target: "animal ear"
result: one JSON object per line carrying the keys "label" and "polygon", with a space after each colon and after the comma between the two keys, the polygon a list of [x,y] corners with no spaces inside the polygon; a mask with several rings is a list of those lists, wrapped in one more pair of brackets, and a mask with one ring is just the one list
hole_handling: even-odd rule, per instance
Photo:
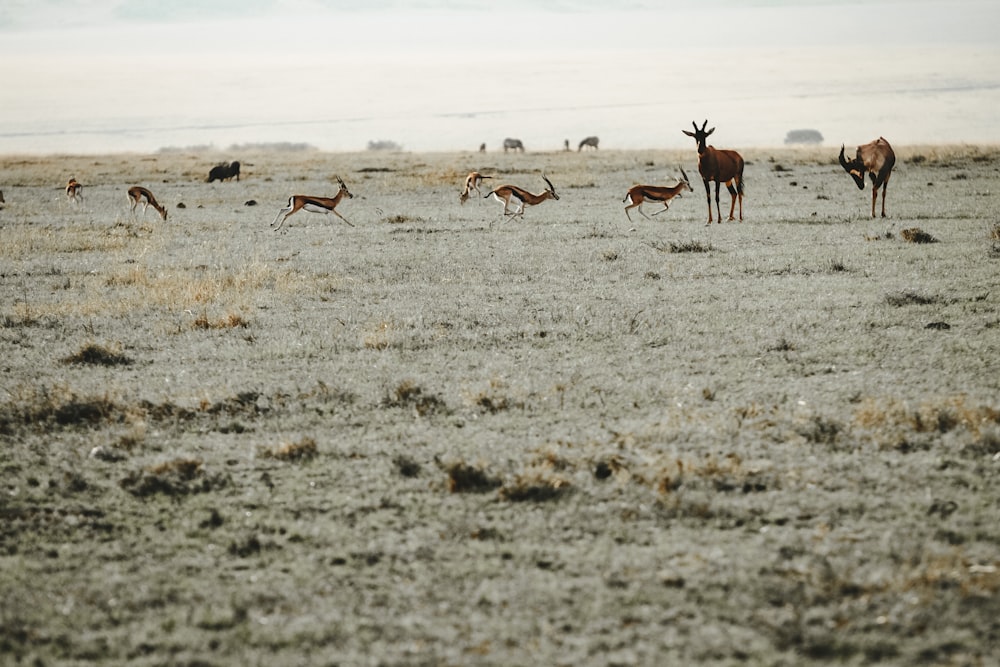
{"label": "animal ear", "polygon": [[691,132],[686,130],[682,130],[682,133],[686,135],[691,137],[695,137],[695,134]]}
{"label": "animal ear", "polygon": [[712,128],[706,132],[705,131],[705,135],[706,137],[710,135],[714,132],[716,128],[714,127]]}

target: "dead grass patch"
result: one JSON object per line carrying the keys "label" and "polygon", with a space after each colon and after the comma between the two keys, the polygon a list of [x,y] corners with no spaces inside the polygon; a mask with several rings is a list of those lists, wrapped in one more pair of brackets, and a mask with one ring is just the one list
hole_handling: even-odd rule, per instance
{"label": "dead grass patch", "polygon": [[195,458],[178,458],[135,471],[119,481],[119,486],[136,497],[148,497],[160,493],[171,496],[180,496],[210,491],[227,486],[228,479],[220,475],[209,475],[205,473],[202,460]]}
{"label": "dead grass patch", "polygon": [[977,437],[1000,424],[1000,409],[982,405],[969,405],[965,396],[960,395],[933,401],[927,401],[915,406],[901,400],[867,398],[863,400],[853,414],[852,421],[854,426],[869,432],[871,437],[879,444],[893,446],[906,442],[908,435],[926,433],[947,433],[960,428]]}
{"label": "dead grass patch", "polygon": [[209,319],[207,313],[204,312],[194,319],[191,326],[196,329],[211,330],[215,330],[239,328],[249,328],[249,322],[241,315],[235,313],[231,313],[221,318],[213,320]]}
{"label": "dead grass patch", "polygon": [[314,459],[318,454],[318,449],[316,441],[310,437],[303,437],[298,442],[284,443],[272,448],[262,448],[258,449],[258,454],[261,458],[278,460],[292,462],[304,461]]}
{"label": "dead grass patch", "polygon": [[399,408],[411,407],[417,415],[422,417],[441,412],[447,412],[447,406],[444,400],[435,394],[425,393],[423,389],[411,380],[403,380],[383,398],[381,403],[382,407]]}
{"label": "dead grass patch", "polygon": [[517,476],[514,480],[502,486],[499,491],[500,497],[511,502],[542,502],[558,499],[570,491],[572,487],[569,481],[560,476],[537,470],[533,470]]}
{"label": "dead grass patch", "polygon": [[935,296],[930,296],[907,290],[887,294],[885,298],[887,304],[891,306],[900,307],[911,305],[928,305],[940,302],[940,298]]}

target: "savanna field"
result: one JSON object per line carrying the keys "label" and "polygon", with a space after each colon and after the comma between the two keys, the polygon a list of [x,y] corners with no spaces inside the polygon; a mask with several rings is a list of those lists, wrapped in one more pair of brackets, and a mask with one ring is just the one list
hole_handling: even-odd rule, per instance
{"label": "savanna field", "polygon": [[[997,665],[1000,636],[1000,151],[990,146],[896,146],[897,164],[888,188],[888,219],[870,219],[871,190],[859,191],[837,163],[838,147],[747,150],[745,221],[710,225],[693,142],[689,150],[560,152],[519,154],[274,151],[0,159],[0,601],[0,663],[15,665],[864,665]],[[548,176],[561,199],[528,208],[523,219],[503,220],[500,203],[475,196],[459,204],[462,180],[471,169],[495,176],[482,191],[509,182],[540,193]],[[636,183],[672,185],[682,166],[695,188],[651,220],[623,212],[625,191]],[[352,223],[300,210],[276,233],[268,226],[292,193],[333,197],[340,176],[354,195],[336,209]],[[169,213],[130,214],[125,190],[146,185]],[[236,158],[243,164],[241,181],[205,183],[211,165]],[[82,203],[69,203],[63,189],[71,176],[84,185]]]}

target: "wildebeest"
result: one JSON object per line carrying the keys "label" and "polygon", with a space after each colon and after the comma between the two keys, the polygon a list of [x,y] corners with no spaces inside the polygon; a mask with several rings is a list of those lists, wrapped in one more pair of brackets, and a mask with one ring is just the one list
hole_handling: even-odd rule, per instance
{"label": "wildebeest", "polygon": [[596,136],[590,136],[583,139],[580,143],[578,147],[578,152],[582,151],[583,147],[589,147],[598,150],[599,138]]}
{"label": "wildebeest", "polygon": [[512,138],[505,138],[503,142],[503,148],[504,152],[508,152],[508,150],[512,150],[517,151],[524,152],[524,147],[522,141],[518,139]]}
{"label": "wildebeest", "polygon": [[851,175],[859,189],[863,190],[865,185],[865,173],[869,174],[872,182],[872,218],[875,218],[876,203],[878,195],[878,189],[882,187],[882,201],[881,216],[886,218],[885,203],[885,198],[887,186],[895,161],[895,155],[889,143],[882,136],[869,143],[857,147],[855,158],[848,162],[845,157],[845,148],[843,144],[839,156],[839,162],[846,172]]}
{"label": "wildebeest", "polygon": [[240,179],[240,161],[234,161],[230,163],[221,163],[213,167],[210,172],[206,182],[210,183],[216,180],[224,181],[229,180],[235,177],[238,182]]}

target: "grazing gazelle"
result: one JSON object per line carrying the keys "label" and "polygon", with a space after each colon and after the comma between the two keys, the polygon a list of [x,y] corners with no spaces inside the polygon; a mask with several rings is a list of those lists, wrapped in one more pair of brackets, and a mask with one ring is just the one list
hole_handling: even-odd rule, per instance
{"label": "grazing gazelle", "polygon": [[860,190],[864,189],[866,173],[870,175],[872,182],[872,218],[875,217],[876,202],[879,188],[882,187],[882,200],[881,217],[886,217],[885,204],[886,190],[895,161],[895,155],[890,145],[882,136],[867,144],[858,146],[855,159],[849,162],[845,158],[845,148],[843,144],[839,156],[839,161],[842,166],[852,177]]}
{"label": "grazing gazelle", "polygon": [[654,216],[667,210],[672,199],[681,195],[682,190],[694,191],[684,170],[680,168],[682,179],[676,185],[667,187],[661,186],[636,185],[629,189],[622,203],[629,203],[624,209],[630,222],[629,209],[637,207],[640,214],[649,219],[651,218],[643,212],[641,206],[644,201],[663,202],[664,208],[653,213]]}
{"label": "grazing gazelle", "polygon": [[[277,222],[278,226],[273,228],[277,232],[283,225],[287,218],[302,208],[310,212],[327,214],[332,213],[338,217],[350,226],[355,226],[334,209],[344,197],[353,198],[346,185],[339,176],[334,176],[339,184],[339,192],[332,198],[301,195],[294,195],[289,198],[287,205],[279,211],[271,225],[273,227]],[[278,218],[285,212],[284,218],[278,223]]]}
{"label": "grazing gazelle", "polygon": [[718,223],[722,222],[721,211],[719,203],[720,187],[724,182],[732,198],[728,220],[734,220],[733,214],[737,198],[739,198],[740,211],[739,220],[743,220],[742,207],[744,191],[743,177],[744,161],[740,154],[731,150],[722,150],[706,145],[706,138],[714,132],[715,128],[705,131],[707,119],[700,129],[693,120],[694,133],[685,130],[681,132],[696,139],[699,158],[699,170],[705,186],[708,205],[708,226],[713,222],[711,202],[710,181],[716,182],[715,198],[718,215]]}
{"label": "grazing gazelle", "polygon": [[160,205],[150,190],[141,186],[133,186],[128,189],[127,194],[128,200],[130,204],[130,212],[134,215],[137,205],[142,203],[144,217],[147,207],[152,206],[159,214],[163,221],[167,221],[167,211],[165,207]]}
{"label": "grazing gazelle", "polygon": [[83,186],[72,177],[69,180],[65,189],[66,194],[69,200],[74,203],[83,203],[83,197],[82,192]]}
{"label": "grazing gazelle", "polygon": [[[525,207],[531,205],[537,205],[548,199],[560,200],[550,180],[542,173],[542,177],[548,187],[540,194],[533,194],[519,187],[510,185],[503,185],[486,194],[483,198],[493,197],[504,204],[503,215],[515,217],[519,216],[523,218]],[[511,214],[508,208],[512,199],[516,200],[519,209]]]}
{"label": "grazing gazelle", "polygon": [[484,179],[492,179],[492,176],[485,176],[476,171],[474,171],[469,173],[465,179],[464,186],[460,196],[460,203],[464,204],[471,194],[471,190],[475,190],[480,196],[483,196],[479,187]]}

